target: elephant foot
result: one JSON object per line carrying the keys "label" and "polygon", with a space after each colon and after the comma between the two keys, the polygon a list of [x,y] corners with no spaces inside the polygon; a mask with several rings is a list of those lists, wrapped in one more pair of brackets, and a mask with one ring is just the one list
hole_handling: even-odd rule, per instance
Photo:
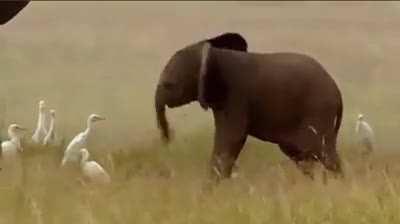
{"label": "elephant foot", "polygon": [[325,175],[326,176],[325,179],[327,179],[328,173],[332,174],[329,176],[331,176],[335,179],[344,179],[345,177],[344,173],[340,165],[336,164],[335,166],[331,167],[324,167],[326,168]]}
{"label": "elephant foot", "polygon": [[217,186],[224,180],[229,179],[229,176],[222,175],[222,172],[220,171],[215,167],[213,167],[211,171],[209,176],[203,184],[201,190],[201,192],[207,194],[212,193]]}
{"label": "elephant foot", "polygon": [[239,169],[236,163],[235,163],[232,168],[232,172],[231,173],[230,178],[235,179],[239,177],[239,173],[238,170]]}
{"label": "elephant foot", "polygon": [[300,161],[296,162],[297,167],[301,170],[304,175],[312,180],[314,180],[314,161]]}

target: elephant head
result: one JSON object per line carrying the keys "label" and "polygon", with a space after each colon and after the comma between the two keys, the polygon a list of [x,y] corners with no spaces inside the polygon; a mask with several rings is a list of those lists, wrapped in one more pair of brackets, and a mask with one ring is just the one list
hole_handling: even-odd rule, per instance
{"label": "elephant head", "polygon": [[[169,125],[165,113],[166,106],[172,108],[184,105],[194,101],[199,101],[202,108],[207,109],[209,105],[207,101],[208,94],[206,94],[206,73],[213,71],[209,67],[210,61],[212,60],[209,53],[212,48],[221,48],[240,51],[247,51],[247,42],[240,34],[234,33],[224,33],[224,34],[192,44],[176,52],[170,59],[161,74],[159,82],[157,86],[155,97],[155,106],[158,125],[161,131],[162,136],[164,140],[169,141],[170,137]],[[209,85],[211,89],[213,85]]]}

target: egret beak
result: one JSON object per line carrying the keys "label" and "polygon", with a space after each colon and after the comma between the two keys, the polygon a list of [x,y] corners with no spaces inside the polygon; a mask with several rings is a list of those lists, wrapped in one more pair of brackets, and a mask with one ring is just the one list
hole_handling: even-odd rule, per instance
{"label": "egret beak", "polygon": [[23,127],[19,127],[19,125],[16,129],[23,131],[26,131],[29,130]]}
{"label": "egret beak", "polygon": [[102,120],[106,120],[106,118],[104,117],[99,117],[101,116],[97,117],[98,118],[96,119],[101,121]]}

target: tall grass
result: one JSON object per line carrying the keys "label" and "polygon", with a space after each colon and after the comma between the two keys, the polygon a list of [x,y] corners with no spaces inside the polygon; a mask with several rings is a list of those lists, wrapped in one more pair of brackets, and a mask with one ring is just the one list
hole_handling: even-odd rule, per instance
{"label": "tall grass", "polygon": [[394,155],[373,155],[368,158],[360,158],[359,154],[351,151],[345,151],[344,160],[346,178],[338,180],[330,177],[327,184],[322,183],[322,169],[316,168],[316,180],[312,181],[302,175],[290,161],[282,159],[277,163],[267,163],[256,152],[266,150],[255,145],[248,148],[256,153],[245,152],[239,163],[239,178],[224,181],[209,191],[203,190],[207,180],[206,166],[207,154],[202,152],[201,140],[195,144],[186,144],[192,146],[190,151],[176,144],[174,150],[167,150],[151,144],[144,145],[139,149],[98,154],[94,154],[94,159],[101,163],[111,175],[112,183],[106,186],[97,186],[84,179],[78,169],[60,169],[59,164],[63,149],[55,147],[41,147],[25,145],[25,150],[19,161],[10,166],[3,165],[0,174],[0,191],[2,198],[0,205],[0,223],[184,223],[375,223],[395,223],[399,221],[399,186],[400,165]]}

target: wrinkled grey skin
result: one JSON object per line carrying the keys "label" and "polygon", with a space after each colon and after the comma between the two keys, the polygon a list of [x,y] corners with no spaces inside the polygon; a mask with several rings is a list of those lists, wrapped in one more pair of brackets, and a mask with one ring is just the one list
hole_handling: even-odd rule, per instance
{"label": "wrinkled grey skin", "polygon": [[211,109],[214,116],[215,127],[214,146],[211,162],[211,174],[217,180],[230,177],[233,166],[246,140],[249,135],[262,140],[278,144],[281,150],[298,165],[305,174],[312,176],[312,169],[314,162],[319,161],[329,170],[336,174],[342,174],[341,164],[336,148],[336,140],[342,117],[342,99],[341,94],[335,82],[322,66],[314,59],[306,55],[294,53],[276,53],[264,54],[247,52],[247,43],[241,35],[233,33],[226,33],[217,37],[195,43],[176,52],[169,60],[160,77],[155,96],[155,105],[158,124],[164,140],[168,142],[170,138],[169,126],[165,115],[166,107],[173,108],[187,104],[193,101],[198,101],[203,109]]}

